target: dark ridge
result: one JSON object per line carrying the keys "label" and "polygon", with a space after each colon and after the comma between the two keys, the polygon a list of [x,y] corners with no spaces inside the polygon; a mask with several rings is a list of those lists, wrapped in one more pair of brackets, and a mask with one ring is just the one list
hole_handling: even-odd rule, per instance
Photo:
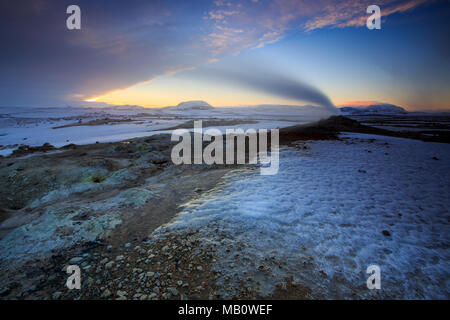
{"label": "dark ridge", "polygon": [[56,150],[54,146],[47,142],[40,146],[32,147],[34,146],[22,145],[17,148],[19,149],[14,150],[12,154],[14,156],[19,156],[28,154],[36,152],[44,152]]}
{"label": "dark ridge", "polygon": [[332,116],[332,117],[312,123],[304,125],[297,125],[280,129],[280,144],[288,144],[297,140],[331,140],[338,139],[338,134],[341,132],[349,132],[369,134],[388,136],[413,139],[429,142],[433,142],[450,143],[450,132],[442,132],[438,135],[434,136],[425,135],[420,132],[406,131],[393,131],[364,125],[355,120],[342,116]]}

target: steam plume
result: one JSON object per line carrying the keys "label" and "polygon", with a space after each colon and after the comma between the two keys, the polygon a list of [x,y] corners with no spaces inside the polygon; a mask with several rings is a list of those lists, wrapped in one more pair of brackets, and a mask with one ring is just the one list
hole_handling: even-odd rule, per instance
{"label": "steam plume", "polygon": [[207,72],[208,76],[218,77],[219,78],[226,81],[236,83],[242,86],[276,95],[280,97],[308,102],[325,108],[333,114],[339,114],[339,111],[325,94],[318,89],[299,80],[294,79],[279,72],[267,70],[262,70],[258,67],[257,71],[241,70],[217,70],[209,69]]}

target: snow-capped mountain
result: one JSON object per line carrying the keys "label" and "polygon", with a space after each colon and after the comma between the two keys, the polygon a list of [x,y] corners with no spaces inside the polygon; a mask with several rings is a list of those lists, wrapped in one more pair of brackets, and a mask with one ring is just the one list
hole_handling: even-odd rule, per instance
{"label": "snow-capped mountain", "polygon": [[176,109],[181,110],[209,110],[214,108],[211,105],[204,101],[200,100],[194,100],[192,101],[188,101],[179,103],[176,107]]}
{"label": "snow-capped mountain", "polygon": [[374,104],[367,106],[344,106],[340,108],[342,114],[352,115],[353,114],[404,114],[409,113],[401,107],[395,105],[389,104]]}

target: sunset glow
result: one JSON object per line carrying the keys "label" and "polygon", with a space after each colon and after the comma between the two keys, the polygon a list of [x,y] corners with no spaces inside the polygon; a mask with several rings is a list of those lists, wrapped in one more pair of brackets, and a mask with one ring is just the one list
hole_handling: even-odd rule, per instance
{"label": "sunset glow", "polygon": [[94,102],[98,101],[99,98],[98,97],[96,98],[92,98],[84,100],[84,101],[89,102]]}
{"label": "sunset glow", "polygon": [[[275,93],[229,78],[230,71],[239,70],[259,81],[266,78],[264,73],[275,71],[281,76],[304,83],[319,90],[336,106],[357,101],[381,101],[398,105],[410,110],[438,110],[450,109],[450,64],[446,49],[449,3],[444,1],[402,0],[386,0],[382,2],[382,24],[380,30],[369,30],[366,26],[366,2],[359,0],[345,2],[326,0],[322,8],[313,1],[281,1],[271,4],[261,1],[242,0],[186,3],[177,1],[165,4],[137,0],[135,8],[125,9],[118,4],[107,10],[99,10],[92,2],[80,0],[86,18],[80,30],[69,31],[60,28],[61,18],[58,12],[66,9],[63,3],[54,8],[34,6],[22,15],[7,14],[17,9],[7,6],[3,9],[5,29],[15,29],[13,37],[5,34],[8,50],[2,50],[2,75],[14,75],[3,79],[0,94],[4,105],[54,106],[77,105],[89,102],[157,107],[175,105],[184,100],[202,99],[216,106],[275,104],[303,105],[312,102]],[[21,49],[24,42],[34,48],[33,62],[22,64],[29,56]],[[35,28],[29,29],[25,19],[29,16],[34,19]],[[44,52],[42,41],[48,44]]]}
{"label": "sunset glow", "polygon": [[[450,300],[450,0],[194,0],[0,0],[0,288],[0,300],[100,300],[138,300],[148,311],[182,319],[215,319],[236,317],[279,318],[279,310],[301,318],[308,300],[390,300]],[[365,316],[348,308],[345,315]],[[311,308],[321,311],[322,301]]]}

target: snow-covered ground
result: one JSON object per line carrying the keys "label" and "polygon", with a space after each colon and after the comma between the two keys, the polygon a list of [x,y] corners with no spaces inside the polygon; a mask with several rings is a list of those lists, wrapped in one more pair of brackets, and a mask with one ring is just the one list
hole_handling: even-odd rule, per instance
{"label": "snow-covered ground", "polygon": [[[278,174],[271,176],[261,176],[259,169],[241,169],[229,175],[222,184],[199,198],[184,205],[180,214],[168,225],[160,228],[157,232],[199,230],[205,245],[214,245],[219,254],[214,267],[222,272],[218,281],[224,297],[232,297],[242,281],[260,290],[262,295],[269,295],[279,283],[290,277],[309,288],[311,298],[450,298],[450,213],[450,145],[389,137],[344,133],[341,141],[310,141],[295,148],[282,147],[280,151],[280,166]],[[161,133],[170,133],[169,128],[193,119],[246,120],[259,121],[254,123],[215,127],[223,130],[232,127],[269,129],[314,121],[327,116],[324,112],[311,107],[301,108],[289,106],[261,106],[205,109],[145,109],[136,107],[95,109],[85,108],[36,109],[14,108],[0,110],[0,154],[7,155],[20,144],[39,145],[48,142],[58,147],[71,143],[80,144],[115,141]],[[368,290],[366,268],[374,264],[381,268],[381,291]],[[72,126],[54,129],[56,127],[106,118],[123,121],[97,125]],[[43,220],[45,227],[49,221]]]}
{"label": "snow-covered ground", "polygon": [[[184,107],[180,109],[176,107],[155,109],[148,109],[132,106],[127,107],[93,108],[0,108],[0,155],[6,156],[10,154],[20,145],[40,146],[47,142],[58,148],[68,144],[89,144],[97,142],[113,142],[138,137],[170,132],[161,130],[175,126],[190,120],[205,119],[223,120],[258,121],[258,123],[242,124],[231,126],[215,126],[219,129],[238,127],[243,129],[252,128],[258,129],[262,128],[269,129],[284,127],[300,123],[312,122],[329,116],[328,112],[319,107],[277,106],[270,106],[244,107],[230,107],[203,109],[191,109]],[[109,123],[98,125],[88,125],[89,121],[106,119],[110,119]],[[71,126],[60,128],[58,127],[76,124],[81,120],[84,125]]]}
{"label": "snow-covered ground", "polygon": [[[309,142],[310,150],[283,148],[280,152],[280,169],[278,175],[262,176],[259,171],[238,173],[229,177],[225,184],[205,196],[186,204],[181,214],[168,226],[160,228],[160,232],[193,229],[200,231],[206,243],[217,245],[219,255],[215,267],[223,272],[219,280],[224,296],[235,294],[230,288],[239,288],[240,281],[246,281],[248,285],[258,287],[258,282],[262,294],[268,294],[288,276],[311,289],[310,297],[341,298],[450,298],[450,148],[449,144],[429,143],[406,139],[356,134],[343,134],[345,141],[323,141]],[[368,290],[366,268],[374,264],[381,268],[381,290]]]}
{"label": "snow-covered ground", "polygon": [[91,144],[97,142],[111,142],[151,135],[150,131],[159,130],[185,122],[178,120],[160,120],[155,123],[150,122],[138,123],[131,122],[107,124],[103,125],[76,126],[57,129],[52,128],[63,124],[48,121],[39,123],[21,126],[2,127],[0,128],[2,136],[0,136],[0,145],[10,146],[0,151],[0,154],[5,156],[9,154],[21,144],[33,146],[40,146],[47,142],[56,147],[61,147],[68,144]]}

